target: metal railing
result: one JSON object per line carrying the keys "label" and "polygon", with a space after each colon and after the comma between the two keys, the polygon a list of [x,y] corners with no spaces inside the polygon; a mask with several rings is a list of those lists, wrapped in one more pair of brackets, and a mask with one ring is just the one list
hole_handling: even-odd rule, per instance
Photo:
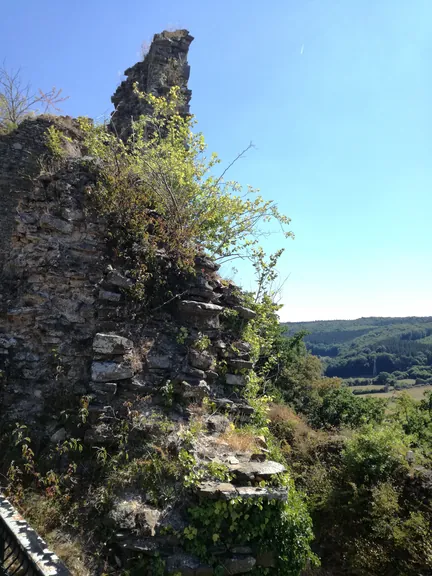
{"label": "metal railing", "polygon": [[7,499],[0,494],[0,576],[71,576],[68,570],[56,555],[49,550],[47,545],[27,523]]}

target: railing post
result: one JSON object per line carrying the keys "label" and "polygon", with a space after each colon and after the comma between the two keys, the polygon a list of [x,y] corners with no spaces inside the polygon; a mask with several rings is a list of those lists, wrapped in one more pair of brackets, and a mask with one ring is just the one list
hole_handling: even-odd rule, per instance
{"label": "railing post", "polygon": [[69,571],[55,554],[48,549],[47,545],[25,521],[19,513],[0,492],[0,575],[43,576],[71,576]]}
{"label": "railing post", "polygon": [[2,532],[0,530],[0,568],[2,567],[4,562],[5,548],[5,542],[4,537]]}

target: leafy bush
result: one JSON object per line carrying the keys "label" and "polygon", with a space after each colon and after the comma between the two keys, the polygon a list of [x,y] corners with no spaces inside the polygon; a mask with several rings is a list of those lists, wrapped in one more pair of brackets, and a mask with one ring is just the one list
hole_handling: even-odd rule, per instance
{"label": "leafy bush", "polygon": [[[144,280],[148,269],[149,255],[163,248],[182,268],[190,266],[198,247],[216,259],[239,257],[251,257],[256,249],[265,224],[273,219],[280,224],[286,237],[293,236],[286,228],[290,220],[280,213],[274,201],[266,201],[250,186],[245,192],[238,183],[224,180],[225,171],[218,178],[213,173],[220,161],[214,153],[208,159],[205,155],[206,146],[202,134],[193,132],[195,121],[192,116],[182,116],[177,113],[180,101],[180,88],[172,88],[166,98],[136,93],[147,101],[151,112],[134,122],[132,136],[125,144],[104,126],[94,126],[88,119],[81,119],[81,126],[86,136],[85,140],[89,154],[98,158],[102,179],[94,194],[100,211],[114,223],[113,240],[121,254],[136,259],[139,253],[142,266],[136,271]],[[147,259],[147,266],[142,264],[144,254]]]}
{"label": "leafy bush", "polygon": [[311,521],[304,503],[295,489],[293,484],[289,481],[288,501],[245,500],[234,498],[228,501],[204,501],[189,510],[190,523],[185,532],[185,544],[190,551],[218,566],[217,558],[211,556],[211,545],[217,543],[227,549],[237,546],[249,546],[260,552],[274,552],[276,565],[271,574],[286,576],[298,576],[307,563],[316,564],[318,560],[309,547],[313,537]]}
{"label": "leafy bush", "polygon": [[409,448],[409,439],[399,426],[389,426],[375,427],[369,425],[349,439],[342,454],[347,477],[357,484],[374,484],[392,479],[399,479],[408,470],[409,466],[406,460],[406,455]]}
{"label": "leafy bush", "polygon": [[381,422],[384,418],[386,403],[384,399],[365,398],[354,395],[349,388],[340,388],[330,390],[322,396],[322,404],[316,407],[310,418],[313,425],[320,427],[334,427],[338,428],[345,426],[355,428],[370,422]]}

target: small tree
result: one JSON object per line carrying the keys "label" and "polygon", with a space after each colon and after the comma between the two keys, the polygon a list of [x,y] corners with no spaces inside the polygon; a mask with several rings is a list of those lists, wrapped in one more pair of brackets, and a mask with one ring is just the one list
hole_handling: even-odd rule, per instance
{"label": "small tree", "polygon": [[56,106],[68,98],[61,96],[62,90],[54,87],[50,90],[45,92],[40,89],[34,92],[30,84],[25,84],[22,80],[20,70],[14,71],[9,71],[4,67],[0,67],[0,133],[7,133],[17,127],[22,121],[31,116],[40,112],[47,112],[51,109],[58,110],[60,109]]}

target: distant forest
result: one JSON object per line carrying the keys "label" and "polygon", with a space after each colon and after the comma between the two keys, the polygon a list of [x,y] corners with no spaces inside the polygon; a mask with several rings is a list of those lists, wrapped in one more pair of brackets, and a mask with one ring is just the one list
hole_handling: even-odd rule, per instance
{"label": "distant forest", "polygon": [[383,318],[379,317],[372,317],[353,320],[344,320],[284,323],[286,335],[290,336],[303,331],[307,333],[304,340],[308,349],[311,353],[320,357],[325,368],[325,376],[336,376],[344,378],[375,378],[381,373],[390,373],[398,380],[406,378],[414,379],[418,382],[432,382],[432,317]]}

